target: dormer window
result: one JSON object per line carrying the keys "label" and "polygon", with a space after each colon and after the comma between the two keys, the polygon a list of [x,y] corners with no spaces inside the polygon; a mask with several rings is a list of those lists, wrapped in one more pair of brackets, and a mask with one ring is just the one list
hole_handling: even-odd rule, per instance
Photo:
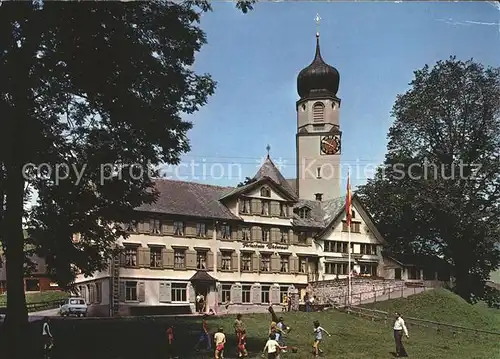
{"label": "dormer window", "polygon": [[320,102],[316,102],[313,107],[313,121],[318,122],[324,121],[324,116],[325,108],[324,104]]}
{"label": "dormer window", "polygon": [[310,212],[311,210],[307,207],[303,207],[299,209],[298,213],[300,218],[305,219],[311,218],[310,217]]}
{"label": "dormer window", "polygon": [[260,193],[261,197],[267,197],[267,198],[271,197],[271,192],[269,188],[267,187],[262,187]]}

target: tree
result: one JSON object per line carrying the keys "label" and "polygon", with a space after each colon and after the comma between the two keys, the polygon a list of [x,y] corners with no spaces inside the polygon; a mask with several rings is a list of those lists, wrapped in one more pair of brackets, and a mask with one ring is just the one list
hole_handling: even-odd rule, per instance
{"label": "tree", "polygon": [[397,97],[392,113],[395,120],[389,131],[388,153],[376,176],[359,189],[359,195],[385,235],[392,250],[412,254],[425,254],[445,259],[453,268],[456,292],[470,303],[492,294],[485,285],[491,271],[499,267],[500,253],[495,245],[500,237],[500,69],[486,68],[472,60],[460,62],[453,57],[446,61],[440,61],[432,68],[426,65],[423,69],[414,72],[415,77],[406,93]]}
{"label": "tree", "polygon": [[239,183],[238,183],[237,187],[242,187],[246,185],[247,185],[256,181],[256,179],[249,177],[245,177],[245,180]]}
{"label": "tree", "polygon": [[[215,83],[209,75],[197,75],[190,67],[194,61],[194,55],[207,40],[198,24],[202,13],[211,10],[208,1],[194,1],[182,2],[157,1],[141,2],[2,2],[0,6],[0,109],[2,116],[0,127],[0,236],[6,257],[7,275],[7,314],[3,327],[10,358],[26,358],[27,314],[23,284],[23,262],[26,254],[22,218],[26,218],[32,247],[47,259],[48,269],[62,286],[70,286],[77,268],[87,275],[104,268],[113,254],[113,246],[118,237],[125,234],[120,224],[133,220],[135,206],[155,200],[157,195],[151,185],[158,163],[178,164],[180,154],[190,149],[186,133],[193,126],[181,116],[197,111],[214,91]],[[25,202],[33,189],[38,192],[39,199],[31,211],[25,211]],[[254,1],[238,1],[237,7],[245,12],[251,9]],[[73,233],[81,233],[81,239],[77,244],[72,241]]]}

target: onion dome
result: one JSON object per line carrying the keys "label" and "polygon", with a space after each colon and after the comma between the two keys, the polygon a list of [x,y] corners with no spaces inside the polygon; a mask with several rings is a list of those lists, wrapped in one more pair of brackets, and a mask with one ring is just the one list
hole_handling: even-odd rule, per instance
{"label": "onion dome", "polygon": [[335,96],[339,87],[340,76],[338,70],[324,62],[320,53],[319,36],[319,32],[316,35],[316,51],[314,59],[311,64],[302,70],[300,72],[297,78],[297,90],[300,98],[304,98],[325,95]]}

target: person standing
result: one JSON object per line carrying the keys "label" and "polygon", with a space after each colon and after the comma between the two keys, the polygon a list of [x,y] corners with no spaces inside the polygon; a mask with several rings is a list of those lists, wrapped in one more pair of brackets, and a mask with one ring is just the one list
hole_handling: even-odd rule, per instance
{"label": "person standing", "polygon": [[44,347],[43,345],[44,358],[48,358],[49,356],[50,350],[52,349],[53,345],[53,337],[50,328],[50,320],[47,316],[43,319],[42,330],[42,336]]}
{"label": "person standing", "polygon": [[322,350],[319,347],[323,337],[323,332],[324,332],[329,336],[331,336],[331,334],[321,327],[319,321],[315,321],[313,322],[314,328],[314,341],[313,345],[314,351],[315,356],[318,357],[321,352],[322,354]]}
{"label": "person standing", "polygon": [[283,350],[287,348],[285,347],[280,346],[278,342],[276,340],[276,334],[272,332],[269,337],[268,341],[267,341],[263,350],[263,356],[267,353],[267,358],[270,359],[274,359],[278,358],[279,352],[279,350]]}
{"label": "person standing", "polygon": [[201,312],[200,307],[201,296],[200,293],[198,293],[195,300],[196,300],[196,304],[195,302],[196,308],[196,312],[199,313]]}
{"label": "person standing", "polygon": [[212,347],[211,344],[211,339],[209,335],[208,328],[207,317],[206,313],[203,317],[202,324],[202,328],[199,339],[196,345],[195,346],[195,350],[198,350],[199,345],[204,341],[208,342],[207,343],[207,350],[210,351]]}
{"label": "person standing", "polygon": [[309,293],[306,293],[304,299],[306,312],[310,312],[311,310],[311,302],[310,300]]}
{"label": "person standing", "polygon": [[396,312],[394,317],[396,317],[393,329],[396,348],[396,357],[409,357],[404,347],[402,339],[403,339],[403,333],[408,339],[409,337],[408,330],[402,317],[400,313]]}
{"label": "person standing", "polygon": [[246,331],[243,327],[239,333],[238,352],[238,357],[240,358],[249,356],[246,348],[246,344],[247,338]]}
{"label": "person standing", "polygon": [[224,347],[226,342],[226,338],[222,327],[219,327],[218,332],[214,333],[215,353],[215,359],[223,359],[224,357]]}
{"label": "person standing", "polygon": [[242,320],[242,316],[241,314],[237,314],[237,316],[234,322],[234,325],[233,325],[236,338],[237,344],[239,343],[239,337],[241,332],[245,329]]}
{"label": "person standing", "polygon": [[173,330],[174,328],[172,324],[168,324],[167,327],[166,331],[167,337],[167,354],[170,359],[177,358],[176,354],[176,350],[174,342],[174,332]]}

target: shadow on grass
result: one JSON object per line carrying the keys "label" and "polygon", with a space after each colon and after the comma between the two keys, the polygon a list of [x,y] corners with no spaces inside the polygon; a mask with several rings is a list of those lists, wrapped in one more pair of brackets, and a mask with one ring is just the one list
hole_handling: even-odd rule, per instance
{"label": "shadow on grass", "polygon": [[[200,335],[201,323],[201,318],[191,317],[143,317],[119,319],[97,318],[80,319],[64,318],[51,320],[51,329],[55,339],[55,347],[51,359],[127,359],[168,358],[166,329],[168,324],[173,324],[177,355],[183,359],[187,358],[192,359],[213,358],[213,353],[202,349],[198,353],[194,349]],[[258,333],[254,333],[253,337],[249,335],[247,349],[251,357],[259,355],[262,351],[266,338]],[[225,328],[227,343],[225,349],[225,357],[230,358],[237,357],[236,338],[232,328]],[[32,343],[39,348],[42,348],[41,337],[41,322],[32,323],[33,335]],[[213,316],[209,321],[211,338],[213,342],[213,334],[217,330],[218,318]],[[204,348],[206,344],[201,344],[199,348]]]}

